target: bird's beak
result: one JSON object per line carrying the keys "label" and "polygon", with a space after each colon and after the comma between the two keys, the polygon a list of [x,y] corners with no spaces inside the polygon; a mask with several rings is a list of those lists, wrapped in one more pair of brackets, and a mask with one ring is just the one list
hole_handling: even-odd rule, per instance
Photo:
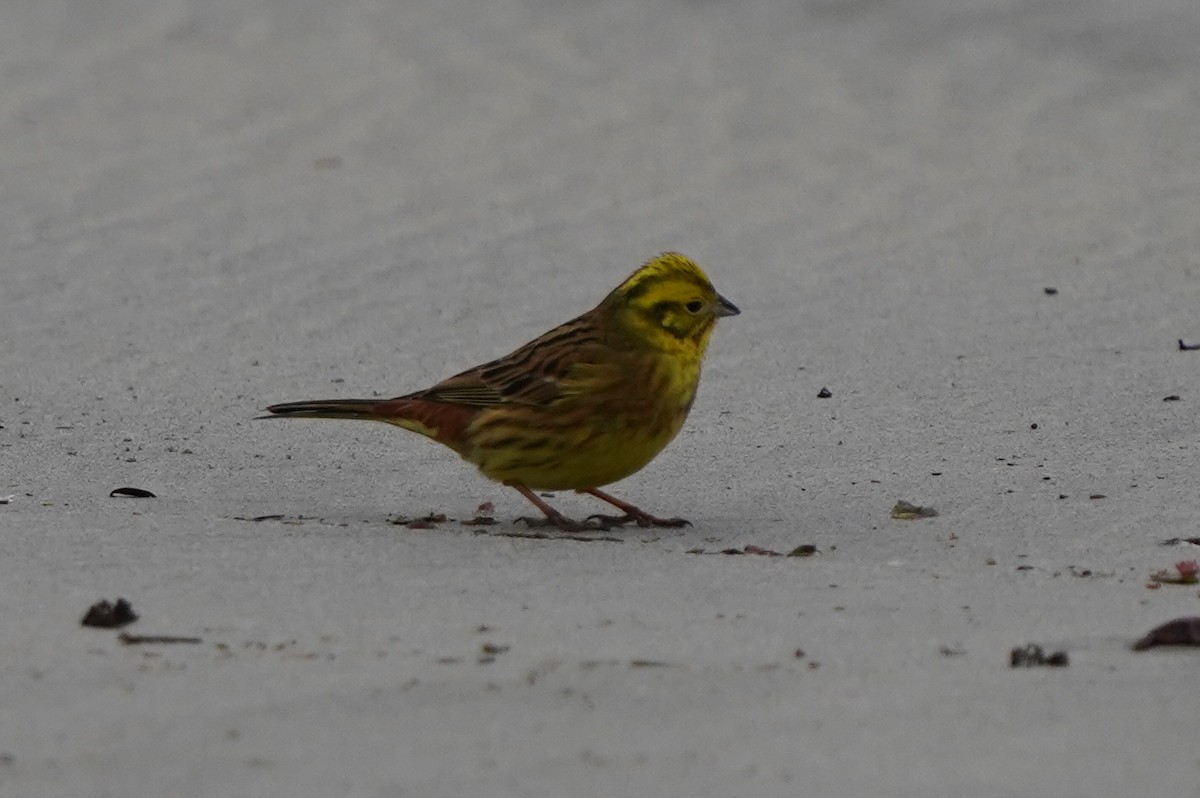
{"label": "bird's beak", "polygon": [[714,317],[720,317],[740,315],[740,310],[728,300],[718,294],[714,310]]}

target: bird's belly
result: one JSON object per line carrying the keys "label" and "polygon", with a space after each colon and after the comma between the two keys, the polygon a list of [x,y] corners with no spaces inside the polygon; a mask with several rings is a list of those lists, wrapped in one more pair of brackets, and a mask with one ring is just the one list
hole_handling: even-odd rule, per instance
{"label": "bird's belly", "polygon": [[478,464],[485,475],[503,482],[516,482],[534,489],[563,490],[567,489],[580,490],[603,486],[627,477],[643,468],[666,446],[671,438],[662,436],[626,435],[602,435],[577,445],[551,451],[535,452],[495,452]]}
{"label": "bird's belly", "polygon": [[[633,364],[620,372],[608,372],[608,382],[598,381],[593,390],[582,391],[545,406],[513,405],[483,411],[470,425],[466,433],[472,447],[463,455],[491,479],[521,484],[531,489],[584,490],[599,487],[630,476],[648,464],[678,433],[691,407],[699,374],[698,364],[662,360],[648,364]],[[634,381],[630,374],[643,374]]]}
{"label": "bird's belly", "polygon": [[505,425],[496,424],[497,434],[482,432],[476,438],[476,447],[466,458],[476,464],[485,476],[504,483],[519,483],[533,489],[560,490],[581,490],[599,487],[622,479],[640,470],[662,451],[680,429],[688,410],[677,407],[649,424],[644,419],[616,414],[602,422],[594,418],[587,424],[561,426],[547,417],[545,425],[529,424],[519,434],[504,436],[501,431]]}

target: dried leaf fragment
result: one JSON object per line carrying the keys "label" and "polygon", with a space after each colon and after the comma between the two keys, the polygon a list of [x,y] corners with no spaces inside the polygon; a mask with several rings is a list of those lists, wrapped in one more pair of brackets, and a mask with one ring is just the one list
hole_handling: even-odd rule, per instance
{"label": "dried leaf fragment", "polygon": [[1157,571],[1151,574],[1150,579],[1154,582],[1164,584],[1193,585],[1200,582],[1200,565],[1194,560],[1176,562],[1174,573],[1166,569]]}
{"label": "dried leaf fragment", "polygon": [[121,487],[115,489],[110,492],[110,497],[152,498],[157,496],[153,493],[144,489],[133,487]]}
{"label": "dried leaf fragment", "polygon": [[134,622],[140,617],[132,610],[130,603],[123,598],[118,598],[114,604],[104,600],[91,605],[81,620],[81,625],[96,628],[118,628]]}
{"label": "dried leaf fragment", "polygon": [[1010,652],[1010,668],[1029,667],[1066,667],[1070,664],[1066,651],[1058,651],[1047,654],[1041,646],[1036,644],[1030,644],[1025,646],[1013,648]]}
{"label": "dried leaf fragment", "polygon": [[121,643],[125,645],[154,644],[199,644],[203,642],[201,638],[193,637],[158,635],[134,635],[122,632],[118,637]]}
{"label": "dried leaf fragment", "polygon": [[401,517],[390,519],[389,523],[416,530],[425,530],[434,529],[437,524],[446,522],[448,519],[444,513],[435,513],[431,512],[427,516],[419,518]]}
{"label": "dried leaf fragment", "polygon": [[935,517],[938,515],[938,511],[933,507],[916,505],[906,501],[900,500],[892,508],[890,514],[891,518],[898,520],[911,520]]}
{"label": "dried leaf fragment", "polygon": [[1157,626],[1141,638],[1132,644],[1133,651],[1142,651],[1159,646],[1200,646],[1200,617],[1181,617]]}
{"label": "dried leaf fragment", "polygon": [[1160,541],[1159,545],[1166,546],[1173,546],[1185,544],[1196,546],[1200,546],[1200,537],[1189,537],[1185,538],[1175,537]]}

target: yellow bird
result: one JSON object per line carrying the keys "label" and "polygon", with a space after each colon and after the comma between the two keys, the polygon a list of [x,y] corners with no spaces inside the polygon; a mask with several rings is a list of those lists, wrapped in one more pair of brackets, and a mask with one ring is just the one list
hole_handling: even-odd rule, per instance
{"label": "yellow bird", "polygon": [[643,469],[677,434],[692,406],[709,337],[717,318],[739,314],[739,310],[716,291],[700,267],[686,256],[668,251],[644,264],[593,309],[531,341],[510,354],[447,379],[427,389],[390,399],[343,399],[290,402],[267,407],[270,417],[359,419],[385,422],[422,434],[454,450],[489,478],[514,488],[545,514],[548,522],[570,532],[593,527],[567,518],[540,498],[534,490],[570,490],[590,494],[622,510],[622,517],[596,515],[600,528],[632,522],[642,526],[680,526],[688,522],[679,518],[659,518],[598,489]]}

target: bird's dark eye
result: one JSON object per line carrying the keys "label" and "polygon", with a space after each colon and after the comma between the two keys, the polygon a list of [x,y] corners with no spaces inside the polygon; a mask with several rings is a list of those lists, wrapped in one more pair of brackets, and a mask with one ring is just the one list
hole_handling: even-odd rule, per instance
{"label": "bird's dark eye", "polygon": [[704,304],[699,300],[693,300],[685,304],[685,307],[687,311],[693,314],[700,312]]}

